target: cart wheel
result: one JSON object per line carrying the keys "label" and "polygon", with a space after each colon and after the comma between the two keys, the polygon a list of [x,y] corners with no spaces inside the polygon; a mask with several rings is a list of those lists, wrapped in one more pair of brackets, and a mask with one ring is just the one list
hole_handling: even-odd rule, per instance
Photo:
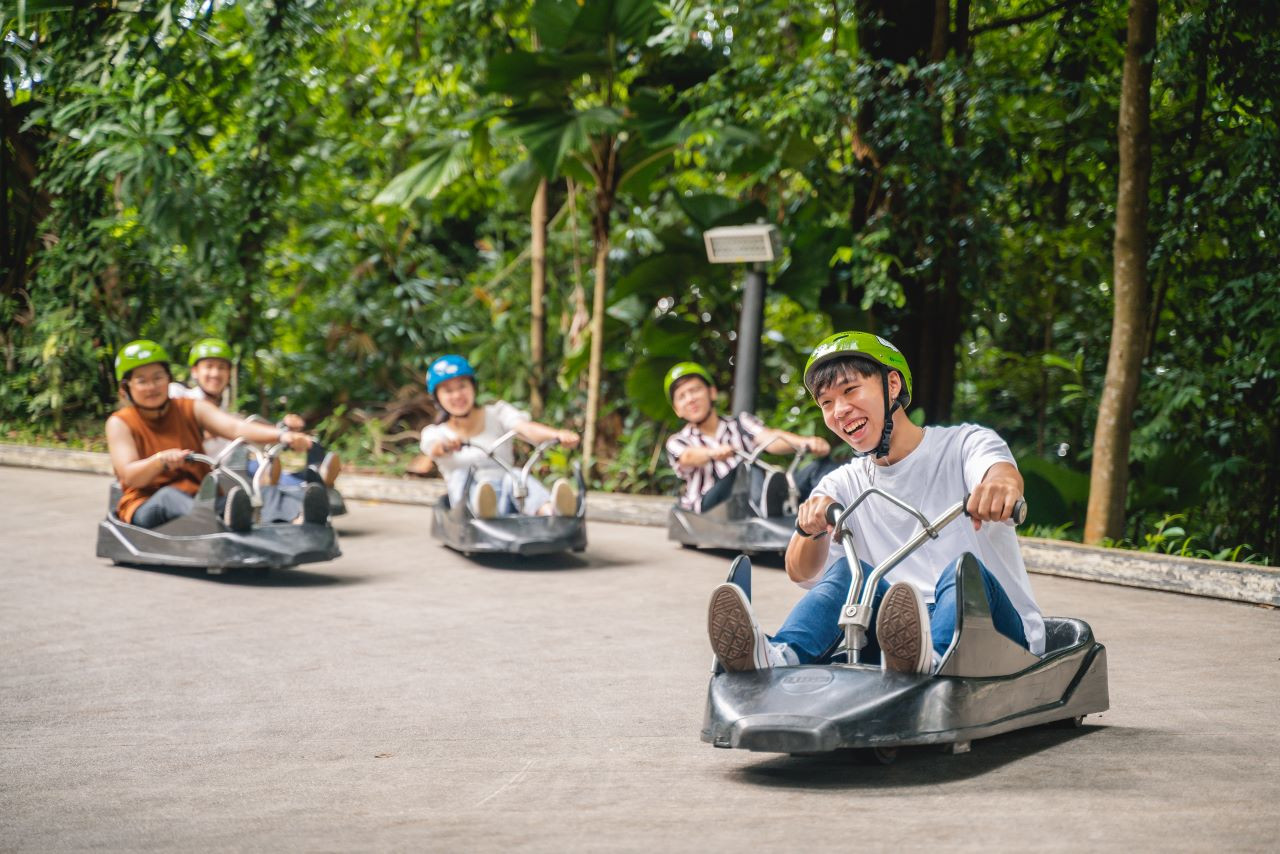
{"label": "cart wheel", "polygon": [[1060,722],[1061,726],[1071,729],[1080,728],[1083,726],[1085,715],[1079,715],[1074,717],[1065,719]]}
{"label": "cart wheel", "polygon": [[885,766],[891,765],[895,763],[898,757],[898,748],[894,747],[876,747],[869,749],[868,755],[874,764]]}
{"label": "cart wheel", "polygon": [[576,546],[571,550],[575,553],[582,553],[586,551],[586,546]]}

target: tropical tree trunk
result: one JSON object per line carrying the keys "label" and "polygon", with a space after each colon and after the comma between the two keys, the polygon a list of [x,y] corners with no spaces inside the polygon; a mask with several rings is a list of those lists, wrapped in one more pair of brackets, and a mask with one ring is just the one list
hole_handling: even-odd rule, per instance
{"label": "tropical tree trunk", "polygon": [[609,226],[613,197],[605,191],[597,193],[595,214],[593,220],[593,231],[595,251],[594,268],[594,289],[591,322],[587,409],[585,421],[583,448],[583,475],[589,475],[593,468],[597,435],[598,410],[602,372],[608,251],[609,253]]}
{"label": "tropical tree trunk", "polygon": [[544,409],[543,387],[545,352],[545,298],[546,276],[547,202],[547,180],[543,179],[539,183],[532,205],[531,214],[531,310],[530,333],[530,407],[532,416],[536,421],[542,417]]}
{"label": "tropical tree trunk", "polygon": [[[948,223],[942,253],[930,273],[901,280],[907,307],[895,343],[905,352],[915,378],[912,406],[932,421],[948,419],[954,397],[956,354],[963,327],[965,300],[960,290],[961,260],[955,234],[949,224],[962,219],[968,192],[962,175],[950,183],[948,197],[934,200],[939,220]],[[950,30],[952,15],[950,0],[860,0],[856,3],[859,51],[876,66],[889,61],[898,66],[942,61],[953,50],[964,57],[969,51],[969,5],[965,1],[956,5],[956,32]],[[854,179],[849,225],[855,234],[863,230],[872,216],[888,208],[906,242],[909,228],[893,205],[907,192],[902,187],[885,194],[880,172],[892,153],[874,151],[867,142],[878,119],[876,99],[861,100],[856,117],[854,157],[860,168]],[[901,82],[885,71],[882,76],[884,91],[921,89],[925,85],[918,77]],[[951,145],[964,145],[964,98],[954,104],[957,134]],[[939,111],[934,118],[939,139],[944,132],[945,116]],[[824,305],[837,301],[835,293],[824,293]],[[911,238],[922,248],[924,233],[915,233]]]}
{"label": "tropical tree trunk", "polygon": [[1119,539],[1123,533],[1132,422],[1146,340],[1148,291],[1147,284],[1147,240],[1149,184],[1151,168],[1150,118],[1150,95],[1158,0],[1130,0],[1118,132],[1119,173],[1114,244],[1114,302],[1112,334],[1104,386],[1095,430],[1091,483],[1083,541],[1094,545],[1106,538]]}

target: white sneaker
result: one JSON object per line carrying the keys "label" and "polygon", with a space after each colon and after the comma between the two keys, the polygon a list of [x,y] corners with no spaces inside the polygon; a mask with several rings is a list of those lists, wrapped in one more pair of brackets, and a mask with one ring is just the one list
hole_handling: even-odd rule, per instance
{"label": "white sneaker", "polygon": [[708,634],[715,655],[727,671],[735,672],[770,668],[779,665],[780,654],[775,651],[759,627],[744,593],[736,584],[724,583],[715,588],[710,599],[708,613]]}
{"label": "white sneaker", "polygon": [[881,602],[876,622],[876,633],[882,656],[882,668],[910,674],[928,673],[932,671],[933,653],[928,612],[921,593],[910,583],[900,582],[889,588]]}
{"label": "white sneaker", "polygon": [[551,492],[551,500],[554,515],[567,516],[576,516],[578,500],[573,487],[567,479],[559,478],[554,482]]}
{"label": "white sneaker", "polygon": [[497,494],[492,483],[488,482],[481,482],[475,489],[473,504],[473,513],[477,518],[488,519],[497,516]]}

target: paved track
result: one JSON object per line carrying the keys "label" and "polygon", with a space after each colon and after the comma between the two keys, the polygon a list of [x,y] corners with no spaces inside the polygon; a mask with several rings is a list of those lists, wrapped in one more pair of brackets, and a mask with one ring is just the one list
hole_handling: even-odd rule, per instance
{"label": "paved track", "polygon": [[[1026,850],[1275,850],[1280,796],[1280,614],[1258,607],[1044,577],[1033,581],[1046,612],[1086,618],[1109,649],[1112,708],[1080,730],[1037,729],[977,742],[966,756],[908,751],[891,767],[714,750],[698,740],[710,657],[704,633],[706,593],[728,571],[725,557],[678,550],[657,529],[593,523],[587,555],[515,569],[513,562],[471,562],[433,544],[423,507],[358,504],[338,524],[344,556],[332,564],[255,579],[214,580],[195,573],[116,568],[93,557],[95,523],[103,511],[107,481],[99,476],[0,468],[0,850],[308,850],[583,851]],[[757,571],[755,597],[763,624],[775,627],[797,595],[779,571]]]}

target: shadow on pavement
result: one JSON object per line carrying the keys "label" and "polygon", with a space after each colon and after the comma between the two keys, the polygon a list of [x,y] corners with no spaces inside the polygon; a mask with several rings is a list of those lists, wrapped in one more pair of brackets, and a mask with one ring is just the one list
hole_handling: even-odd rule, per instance
{"label": "shadow on pavement", "polygon": [[124,570],[148,572],[215,583],[264,587],[310,587],[348,585],[362,583],[367,579],[363,577],[347,575],[339,576],[293,568],[274,570],[252,569],[228,569],[221,574],[213,575],[200,568],[172,567],[145,565],[119,564],[115,568]]}
{"label": "shadow on pavement", "polygon": [[614,560],[595,554],[576,554],[565,553],[559,554],[527,556],[498,554],[473,554],[467,559],[478,566],[490,569],[530,572],[550,572],[576,570],[606,569],[629,565],[627,562]]}
{"label": "shadow on pavement", "polygon": [[[748,553],[753,568],[785,570],[785,561],[783,553],[773,552]],[[731,562],[743,552],[727,549],[689,549],[699,553],[724,558],[727,562]]]}
{"label": "shadow on pavement", "polygon": [[731,772],[739,781],[759,786],[798,789],[910,788],[964,780],[980,776],[1037,753],[1093,734],[1100,738],[1108,729],[1104,726],[1091,726],[1087,724],[1079,728],[1056,724],[1030,728],[975,741],[969,754],[948,755],[938,746],[903,747],[898,750],[896,762],[890,765],[879,764],[867,750],[842,750],[819,756],[780,756]]}

